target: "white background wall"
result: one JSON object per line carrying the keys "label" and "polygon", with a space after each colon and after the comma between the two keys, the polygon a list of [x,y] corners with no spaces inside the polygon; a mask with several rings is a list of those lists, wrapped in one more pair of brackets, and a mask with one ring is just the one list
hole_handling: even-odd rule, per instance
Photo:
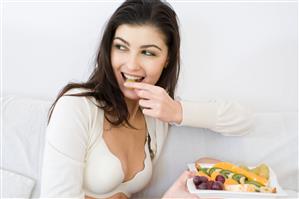
{"label": "white background wall", "polygon": [[[224,2],[220,3],[186,2],[171,2],[179,17],[181,26],[182,48],[182,71],[177,92],[182,98],[196,100],[202,98],[224,98],[238,100],[242,103],[250,106],[257,111],[297,111],[298,75],[298,34],[297,4],[289,2],[272,3],[268,2],[261,3],[232,3]],[[67,1],[57,3],[40,0],[36,3],[4,1],[3,8],[3,41],[2,45],[3,53],[3,95],[14,94],[46,98],[54,98],[62,87],[69,81],[82,81],[86,79],[91,71],[94,57],[99,43],[104,24],[120,2],[103,2],[83,3]]]}

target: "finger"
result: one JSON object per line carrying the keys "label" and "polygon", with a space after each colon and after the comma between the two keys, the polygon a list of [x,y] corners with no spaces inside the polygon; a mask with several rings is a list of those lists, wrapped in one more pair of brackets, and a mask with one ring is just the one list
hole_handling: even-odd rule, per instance
{"label": "finger", "polygon": [[183,179],[187,179],[189,177],[190,173],[190,171],[186,170],[181,174],[180,178],[181,177]]}
{"label": "finger", "polygon": [[141,90],[135,89],[135,92],[137,95],[138,96],[141,98],[146,99],[155,99],[155,98],[152,92],[151,92],[147,90]]}
{"label": "finger", "polygon": [[181,176],[179,179],[180,186],[187,192],[189,192],[187,186],[187,180],[193,177],[193,173],[190,171],[185,171]]}
{"label": "finger", "polygon": [[194,171],[191,171],[190,175],[190,179],[191,178],[197,175],[198,174]]}
{"label": "finger", "polygon": [[124,85],[125,87],[139,89],[144,90],[155,91],[157,86],[145,83],[139,82],[125,82]]}
{"label": "finger", "polygon": [[179,181],[180,182],[184,184],[185,184],[188,178],[190,178],[190,174],[192,174],[188,171],[184,171],[180,176],[178,179]]}
{"label": "finger", "polygon": [[197,174],[196,171],[193,171],[187,170],[188,172],[188,178],[192,178],[193,177]]}
{"label": "finger", "polygon": [[184,176],[186,180],[187,179],[193,177],[195,173],[194,172],[189,170],[185,170],[181,175],[180,177]]}
{"label": "finger", "polygon": [[140,101],[139,99],[139,104],[140,106],[145,108],[150,109],[154,108],[154,105],[152,101],[151,100],[147,100],[141,99]]}
{"label": "finger", "polygon": [[148,116],[156,118],[157,116],[156,110],[155,112],[153,109],[148,109],[146,108],[142,110],[143,114],[147,115]]}

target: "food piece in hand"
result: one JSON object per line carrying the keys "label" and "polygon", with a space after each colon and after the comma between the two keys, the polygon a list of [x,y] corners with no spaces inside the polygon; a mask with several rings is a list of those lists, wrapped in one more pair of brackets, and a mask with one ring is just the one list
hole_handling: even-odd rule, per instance
{"label": "food piece in hand", "polygon": [[[129,82],[136,82],[136,80],[134,79],[127,79],[124,81]],[[127,87],[131,90],[133,90],[135,88],[129,87]]]}
{"label": "food piece in hand", "polygon": [[139,82],[137,80],[133,79],[126,79],[126,82]]}

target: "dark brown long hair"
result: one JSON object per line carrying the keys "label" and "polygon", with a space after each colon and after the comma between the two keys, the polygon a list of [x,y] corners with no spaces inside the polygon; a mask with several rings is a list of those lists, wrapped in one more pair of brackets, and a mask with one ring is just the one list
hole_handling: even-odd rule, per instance
{"label": "dark brown long hair", "polygon": [[[119,6],[109,20],[104,31],[101,41],[97,57],[97,61],[94,69],[87,82],[79,83],[70,82],[59,92],[58,96],[50,108],[48,123],[50,122],[51,116],[56,103],[62,95],[73,96],[83,96],[95,98],[98,103],[98,107],[104,110],[106,119],[112,124],[116,126],[125,123],[131,126],[128,121],[129,117],[128,109],[124,99],[124,96],[119,87],[111,65],[110,55],[112,42],[116,30],[121,24],[138,25],[152,25],[156,27],[165,35],[168,48],[168,65],[164,69],[156,85],[164,88],[173,99],[175,89],[178,79],[180,68],[180,36],[176,13],[174,11],[168,3],[160,0],[127,0]],[[74,88],[84,88],[89,90],[85,92],[74,94],[64,94]]]}

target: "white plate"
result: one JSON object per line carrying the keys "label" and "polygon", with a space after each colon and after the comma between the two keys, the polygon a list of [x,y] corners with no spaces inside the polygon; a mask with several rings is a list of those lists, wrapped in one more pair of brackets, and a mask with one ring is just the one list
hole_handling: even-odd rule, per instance
{"label": "white plate", "polygon": [[[193,179],[191,178],[187,180],[187,185],[189,192],[198,195],[199,197],[208,198],[213,198],[217,197],[226,198],[253,198],[251,197],[257,198],[276,197],[278,198],[287,196],[287,193],[282,189],[278,183],[277,178],[274,172],[271,168],[269,168],[270,172],[269,181],[269,186],[272,187],[276,187],[276,189],[277,193],[270,193],[250,192],[234,192],[230,191],[212,190],[197,190],[193,182]],[[193,162],[192,164],[188,164],[188,167],[190,171],[197,171]],[[202,162],[201,166],[206,168],[207,167],[211,167],[214,165],[212,164],[203,164]]]}

